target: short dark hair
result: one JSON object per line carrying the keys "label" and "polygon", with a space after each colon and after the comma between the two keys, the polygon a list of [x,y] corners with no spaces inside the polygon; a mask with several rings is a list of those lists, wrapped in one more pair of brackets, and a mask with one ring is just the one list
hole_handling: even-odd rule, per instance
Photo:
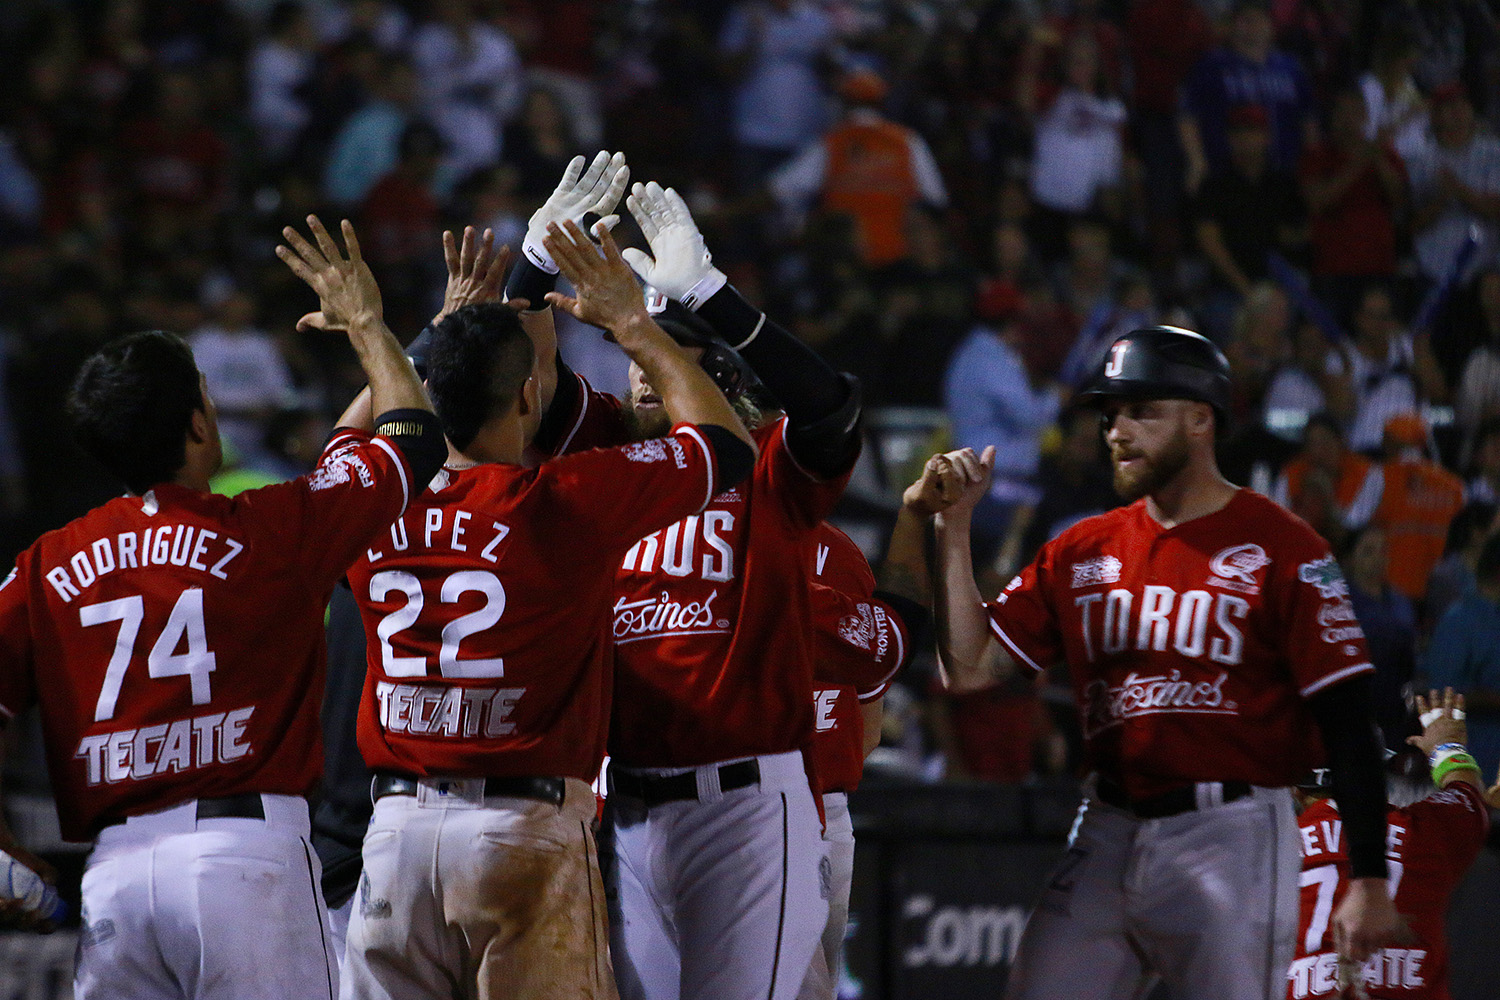
{"label": "short dark hair", "polygon": [[505,304],[485,303],[462,307],[443,319],[435,328],[427,363],[427,384],[446,437],[460,451],[470,445],[484,425],[513,406],[533,368],[534,351],[515,311]]}
{"label": "short dark hair", "polygon": [[84,362],[73,382],[66,406],[79,445],[138,495],[171,478],[183,467],[187,436],[193,412],[206,410],[198,371],[190,348],[180,337],[160,330],[125,335],[106,344]]}

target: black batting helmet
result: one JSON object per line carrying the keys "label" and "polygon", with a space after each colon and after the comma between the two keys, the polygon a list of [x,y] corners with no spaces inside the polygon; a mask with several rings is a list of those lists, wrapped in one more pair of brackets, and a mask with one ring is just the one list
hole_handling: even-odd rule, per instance
{"label": "black batting helmet", "polygon": [[1230,404],[1230,367],[1225,355],[1211,342],[1196,332],[1169,326],[1155,326],[1135,330],[1115,339],[1093,377],[1077,395],[1080,403],[1096,405],[1110,397],[1146,399],[1192,399],[1210,404],[1214,408],[1220,428],[1227,426]]}
{"label": "black batting helmet", "polygon": [[650,285],[645,291],[648,310],[661,328],[680,345],[703,349],[699,364],[731,402],[760,383],[743,358],[720,337],[707,323],[686,307],[655,292]]}

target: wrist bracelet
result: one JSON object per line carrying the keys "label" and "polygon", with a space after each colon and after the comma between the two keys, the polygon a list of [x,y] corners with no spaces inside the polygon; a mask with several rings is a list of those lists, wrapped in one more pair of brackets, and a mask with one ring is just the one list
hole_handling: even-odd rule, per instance
{"label": "wrist bracelet", "polygon": [[1445,778],[1453,772],[1466,769],[1477,771],[1481,770],[1474,757],[1466,752],[1454,752],[1432,768],[1432,779],[1435,785],[1441,786]]}

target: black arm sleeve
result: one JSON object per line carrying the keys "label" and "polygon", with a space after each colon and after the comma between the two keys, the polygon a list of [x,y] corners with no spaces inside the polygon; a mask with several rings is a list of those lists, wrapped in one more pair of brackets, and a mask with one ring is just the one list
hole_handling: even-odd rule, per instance
{"label": "black arm sleeve", "polygon": [[696,313],[742,355],[788,416],[788,443],[797,462],[816,474],[829,477],[842,473],[858,454],[861,405],[857,380],[833,370],[819,355],[748,302],[728,284],[703,303]]}
{"label": "black arm sleeve", "polygon": [[557,275],[548,273],[537,267],[523,254],[518,256],[507,279],[505,287],[505,300],[524,299],[528,301],[529,308],[535,310],[548,307],[545,297],[546,293],[555,290]]}
{"label": "black arm sleeve", "polygon": [[753,470],[756,458],[754,449],[726,428],[711,424],[695,425],[711,444],[715,460],[715,483],[719,491],[726,490],[744,480]]}
{"label": "black arm sleeve", "polygon": [[1331,772],[1334,796],[1347,833],[1352,877],[1387,877],[1385,853],[1386,825],[1386,790],[1382,760],[1382,747],[1373,720],[1372,675],[1362,674],[1316,693],[1308,702],[1321,731]]}
{"label": "black arm sleeve", "polygon": [[909,662],[917,649],[926,645],[928,631],[932,618],[930,610],[911,598],[888,591],[877,589],[874,593],[875,597],[885,602],[901,619],[906,628],[908,639],[907,656],[904,662]]}
{"label": "black arm sleeve", "polygon": [[550,455],[554,454],[568,428],[569,421],[577,414],[581,403],[582,388],[574,373],[564,361],[560,352],[554,356],[557,379],[555,393],[547,409],[542,416],[531,446],[539,453]]}
{"label": "black arm sleeve", "polygon": [[411,469],[413,480],[412,500],[424,489],[441,468],[447,456],[447,445],[438,417],[432,411],[420,409],[394,409],[381,414],[374,421],[375,432],[389,439],[404,455]]}

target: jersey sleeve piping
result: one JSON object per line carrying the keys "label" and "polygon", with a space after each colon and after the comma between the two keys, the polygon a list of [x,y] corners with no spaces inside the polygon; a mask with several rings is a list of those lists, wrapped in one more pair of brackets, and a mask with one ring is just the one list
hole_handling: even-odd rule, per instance
{"label": "jersey sleeve piping", "polygon": [[713,451],[701,433],[694,427],[690,425],[684,425],[679,428],[679,432],[687,434],[697,443],[704,453],[707,472],[707,492],[703,502],[697,510],[701,511],[708,506],[716,492],[715,473],[715,460]]}
{"label": "jersey sleeve piping", "polygon": [[902,628],[893,624],[892,631],[894,635],[896,647],[893,667],[877,684],[869,688],[861,690],[856,690],[856,697],[859,702],[864,703],[883,696],[890,684],[905,662],[906,657],[905,642],[902,633]]}
{"label": "jersey sleeve piping", "polygon": [[1375,671],[1371,662],[1363,662],[1348,666],[1325,676],[1302,688],[1300,693],[1305,698],[1309,697],[1316,693],[1333,684],[1358,674]]}
{"label": "jersey sleeve piping", "polygon": [[360,434],[347,430],[335,431],[326,444],[322,454],[324,456],[346,443],[351,442],[358,442],[361,438]]}
{"label": "jersey sleeve piping", "polygon": [[370,440],[390,455],[396,466],[402,487],[403,497],[401,513],[405,512],[409,504],[411,488],[410,475],[404,457],[387,441],[377,435]]}
{"label": "jersey sleeve piping", "polygon": [[1039,665],[1014,642],[1005,633],[991,617],[990,622],[991,629],[997,637],[1021,662],[1035,673],[1039,674],[1043,672],[1043,668]]}
{"label": "jersey sleeve piping", "polygon": [[577,415],[569,431],[555,449],[555,454],[565,454],[582,426],[589,407],[592,388],[586,379],[574,371],[573,376],[579,381],[580,395],[580,402]]}

